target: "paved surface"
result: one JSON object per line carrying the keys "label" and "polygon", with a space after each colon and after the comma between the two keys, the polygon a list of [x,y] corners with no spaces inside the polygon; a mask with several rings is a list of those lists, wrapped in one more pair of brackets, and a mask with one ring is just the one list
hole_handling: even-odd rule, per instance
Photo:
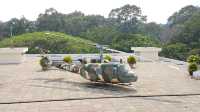
{"label": "paved surface", "polygon": [[[169,62],[143,62],[137,64],[135,71],[139,78],[138,82],[133,83],[133,86],[127,87],[115,85],[92,83],[80,77],[79,75],[55,69],[46,72],[42,72],[37,58],[29,57],[25,63],[18,65],[0,65],[0,112],[57,112],[55,111],[64,112],[135,112],[133,111],[142,112],[196,112],[200,111],[200,95],[189,95],[192,94],[200,94],[200,80],[191,79],[183,66],[174,64]],[[180,95],[185,94],[188,96],[164,96],[160,97],[156,95],[173,95],[176,94]],[[126,97],[131,96],[149,96],[153,95],[153,97]],[[111,98],[113,97],[122,97],[120,98]],[[8,103],[15,103],[13,104],[6,104]]]}

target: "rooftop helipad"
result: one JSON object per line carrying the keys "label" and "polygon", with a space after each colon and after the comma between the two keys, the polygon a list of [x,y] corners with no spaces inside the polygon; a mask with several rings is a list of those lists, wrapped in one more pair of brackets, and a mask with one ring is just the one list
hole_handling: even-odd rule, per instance
{"label": "rooftop helipad", "polygon": [[56,111],[63,112],[132,112],[136,111],[139,112],[178,112],[189,112],[187,111],[195,112],[199,111],[200,103],[200,81],[198,80],[191,79],[188,75],[185,65],[175,63],[171,61],[143,62],[137,63],[135,71],[139,78],[139,80],[129,87],[124,86],[96,83],[92,83],[82,78],[77,74],[64,71],[53,68],[53,69],[45,72],[41,71],[37,57],[28,57],[24,63],[17,65],[0,65],[0,112],[54,112]]}

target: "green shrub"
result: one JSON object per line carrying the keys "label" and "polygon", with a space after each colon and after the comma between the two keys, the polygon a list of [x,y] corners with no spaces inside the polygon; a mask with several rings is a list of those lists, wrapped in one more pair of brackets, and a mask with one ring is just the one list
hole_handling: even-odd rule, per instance
{"label": "green shrub", "polygon": [[161,56],[174,59],[185,61],[186,59],[187,54],[189,51],[189,50],[186,44],[181,43],[177,43],[175,44],[169,44],[165,45],[162,47],[162,51],[160,53]]}
{"label": "green shrub", "polygon": [[193,72],[198,70],[198,65],[195,63],[190,63],[188,68],[188,72],[189,72],[191,76],[193,73]]}
{"label": "green shrub", "polygon": [[191,55],[187,58],[187,62],[190,63],[195,63],[200,64],[200,57],[197,55]]}
{"label": "green shrub", "polygon": [[106,60],[111,61],[112,59],[111,55],[105,55],[104,60]]}
{"label": "green shrub", "polygon": [[5,47],[28,47],[29,49],[27,53],[30,54],[39,54],[41,53],[39,49],[38,48],[44,49],[48,49],[50,54],[70,54],[89,53],[97,53],[98,51],[95,46],[92,46],[87,43],[92,43],[91,41],[77,37],[72,36],[64,34],[65,33],[49,32],[35,32],[33,33],[27,33],[17,36],[13,36],[15,37],[5,39],[1,41],[0,42],[0,48]]}
{"label": "green shrub", "polygon": [[72,57],[70,56],[65,56],[63,60],[64,62],[68,63],[72,63]]}
{"label": "green shrub", "polygon": [[44,69],[44,71],[48,69],[50,65],[50,61],[47,57],[43,56],[40,60],[40,64],[42,68],[43,71]]}
{"label": "green shrub", "polygon": [[127,58],[127,62],[130,64],[136,64],[136,58],[134,56],[130,56]]}

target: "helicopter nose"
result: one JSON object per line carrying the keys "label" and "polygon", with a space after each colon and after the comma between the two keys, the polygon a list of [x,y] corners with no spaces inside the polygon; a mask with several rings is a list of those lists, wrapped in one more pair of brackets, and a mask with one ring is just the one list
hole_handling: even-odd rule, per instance
{"label": "helicopter nose", "polygon": [[135,83],[138,79],[138,75],[137,77],[135,74],[133,82],[134,81]]}
{"label": "helicopter nose", "polygon": [[131,73],[133,72],[129,73],[129,77],[131,77],[131,82],[136,82],[138,80],[138,76],[135,75],[135,73]]}

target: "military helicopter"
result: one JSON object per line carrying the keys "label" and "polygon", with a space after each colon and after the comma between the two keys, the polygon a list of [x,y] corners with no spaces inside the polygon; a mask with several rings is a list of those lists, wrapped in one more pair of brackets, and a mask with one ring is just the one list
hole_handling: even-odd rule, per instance
{"label": "military helicopter", "polygon": [[64,69],[71,72],[80,73],[81,76],[85,79],[89,80],[93,82],[99,82],[117,84],[131,84],[131,82],[136,82],[138,78],[128,65],[123,63],[116,63],[108,62],[104,62],[103,53],[104,50],[117,53],[125,53],[123,52],[108,48],[108,46],[106,45],[94,44],[90,44],[88,45],[96,46],[97,49],[99,49],[99,60],[96,61],[99,63],[89,63],[85,60],[87,59],[79,59],[81,65],[73,64],[59,63],[46,57],[43,57],[42,59],[47,61],[46,64],[50,64],[52,65],[47,65],[48,67],[51,66],[56,66],[57,68]]}
{"label": "military helicopter", "polygon": [[103,57],[103,51],[105,50],[117,53],[123,53],[125,52],[115,50],[113,49],[108,48],[107,45],[94,44],[90,44],[96,46],[99,50],[99,55],[100,63],[88,63],[84,60],[80,60],[80,61],[82,65],[80,69],[80,75],[84,78],[93,82],[97,82],[114,83],[116,84],[121,83],[125,83],[129,84],[132,82],[136,82],[138,78],[135,74],[127,64],[119,63],[105,63]]}
{"label": "military helicopter", "polygon": [[137,81],[138,78],[137,77],[134,72],[131,71],[129,66],[124,64],[108,63],[100,63],[102,64],[95,63],[91,63],[87,64],[86,62],[80,69],[80,75],[84,78],[93,82],[98,82],[115,83],[129,83]]}

